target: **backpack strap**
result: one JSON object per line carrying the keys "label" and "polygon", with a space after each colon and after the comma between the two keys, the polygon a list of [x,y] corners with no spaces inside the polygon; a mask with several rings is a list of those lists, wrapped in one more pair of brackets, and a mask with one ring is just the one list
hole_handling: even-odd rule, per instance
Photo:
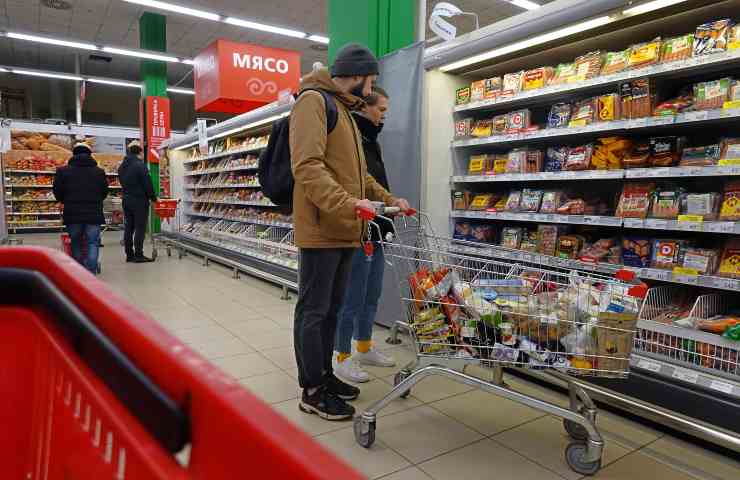
{"label": "backpack strap", "polygon": [[311,90],[320,93],[324,100],[326,108],[327,128],[327,135],[331,133],[335,128],[338,121],[338,112],[336,104],[334,100],[334,95],[326,90],[320,89],[307,89],[303,91]]}

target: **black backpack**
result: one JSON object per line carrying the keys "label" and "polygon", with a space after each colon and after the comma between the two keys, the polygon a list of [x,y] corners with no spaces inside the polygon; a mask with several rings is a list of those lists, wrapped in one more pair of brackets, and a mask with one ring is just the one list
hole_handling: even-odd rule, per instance
{"label": "black backpack", "polygon": [[[294,182],[291,167],[291,161],[289,140],[290,116],[278,120],[273,123],[267,147],[261,154],[259,158],[258,177],[263,192],[274,204],[284,207],[288,210],[292,210],[292,205]],[[327,135],[333,131],[336,126],[338,118],[338,112],[332,94],[324,90],[316,89],[322,96],[326,105]]]}

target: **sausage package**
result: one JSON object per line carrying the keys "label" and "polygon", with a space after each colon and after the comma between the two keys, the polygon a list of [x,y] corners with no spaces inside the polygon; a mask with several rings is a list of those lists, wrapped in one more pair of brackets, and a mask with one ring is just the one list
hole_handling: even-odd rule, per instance
{"label": "sausage package", "polygon": [[717,21],[706,23],[698,26],[694,38],[694,54],[695,56],[722,52],[726,50],[727,46],[730,28],[732,24],[731,20],[727,19],[723,19]]}
{"label": "sausage package", "polygon": [[665,63],[674,61],[683,60],[691,57],[693,53],[694,34],[687,34],[675,37],[666,40],[663,44],[661,56],[661,61]]}
{"label": "sausage package", "polygon": [[646,218],[650,207],[652,193],[655,189],[655,185],[651,183],[629,183],[624,185],[623,190],[618,203],[615,216],[626,218]]}
{"label": "sausage package", "polygon": [[651,243],[649,239],[645,237],[633,236],[624,236],[622,243],[622,261],[625,266],[640,268],[644,268],[650,266],[651,256]]}

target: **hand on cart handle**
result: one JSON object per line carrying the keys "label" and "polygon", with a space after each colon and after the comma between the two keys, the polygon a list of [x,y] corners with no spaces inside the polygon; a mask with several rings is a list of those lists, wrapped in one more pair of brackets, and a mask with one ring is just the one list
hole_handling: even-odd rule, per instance
{"label": "hand on cart handle", "polygon": [[615,278],[628,283],[632,283],[635,285],[628,289],[628,296],[644,299],[647,295],[648,287],[645,283],[636,279],[636,273],[632,270],[622,268],[615,273]]}
{"label": "hand on cart handle", "polygon": [[400,213],[402,213],[407,216],[411,216],[416,215],[417,210],[410,207],[408,203],[405,199],[400,199],[392,206],[384,206],[376,207],[373,203],[368,200],[360,200],[355,205],[355,210],[358,218],[369,222],[379,215],[394,215]]}

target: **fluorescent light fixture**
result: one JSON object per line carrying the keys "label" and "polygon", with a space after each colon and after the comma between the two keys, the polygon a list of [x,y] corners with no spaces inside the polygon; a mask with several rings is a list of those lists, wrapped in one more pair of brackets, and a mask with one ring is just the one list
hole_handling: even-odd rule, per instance
{"label": "fluorescent light fixture", "polygon": [[654,0],[625,10],[622,12],[624,15],[631,16],[643,14],[673,5],[680,3],[682,3],[687,0]]}
{"label": "fluorescent light fixture", "polygon": [[154,8],[192,16],[215,21],[220,21],[221,16],[217,14],[209,12],[177,5],[155,0],[123,0],[129,3],[137,4],[146,7]]}
{"label": "fluorescent light fixture", "polygon": [[174,87],[168,87],[167,90],[168,92],[184,94],[193,95],[195,94],[195,91],[191,89],[187,89]]}
{"label": "fluorescent light fixture", "polygon": [[307,38],[308,40],[324,44],[328,44],[330,40],[328,37],[323,36],[313,34],[315,35],[309,35]]}
{"label": "fluorescent light fixture", "polygon": [[92,83],[96,83],[117,86],[135,88],[141,88],[141,83],[130,82],[119,80],[114,80],[98,78],[86,78],[86,80]]}
{"label": "fluorescent light fixture", "polygon": [[89,50],[99,50],[96,45],[86,43],[62,40],[48,37],[18,33],[8,32],[5,35],[9,38],[29,41],[73,48]]}
{"label": "fluorescent light fixture", "polygon": [[567,27],[511,44],[461,60],[440,67],[441,71],[446,72],[454,70],[519,51],[578,33],[599,27],[612,22],[616,19],[609,16],[603,16],[594,19],[578,23]]}
{"label": "fluorescent light fixture", "polygon": [[184,150],[188,148],[192,147],[198,144],[200,142],[196,141],[191,143],[190,143],[173,148],[173,150],[178,151]]}
{"label": "fluorescent light fixture", "polygon": [[541,5],[537,3],[533,2],[529,0],[508,0],[508,2],[523,9],[530,10],[534,10],[542,7],[541,6]]}
{"label": "fluorescent light fixture", "polygon": [[194,63],[196,62],[192,59],[182,59],[181,62],[185,64],[192,65],[196,64]]}
{"label": "fluorescent light fixture", "polygon": [[9,70],[4,68],[0,67],[0,72],[9,72]]}
{"label": "fluorescent light fixture", "polygon": [[146,59],[168,62],[181,62],[178,58],[170,56],[151,53],[133,50],[122,49],[113,47],[103,47],[103,51],[110,53],[123,55]]}
{"label": "fluorescent light fixture", "polygon": [[305,32],[279,27],[268,25],[241,19],[234,17],[226,17],[223,21],[228,24],[256,30],[258,30],[283,35],[298,38],[306,38],[307,34]]}
{"label": "fluorescent light fixture", "polygon": [[77,76],[64,74],[60,74],[48,72],[30,70],[16,69],[12,69],[11,72],[17,74],[26,75],[59,79],[82,81],[84,78]]}

